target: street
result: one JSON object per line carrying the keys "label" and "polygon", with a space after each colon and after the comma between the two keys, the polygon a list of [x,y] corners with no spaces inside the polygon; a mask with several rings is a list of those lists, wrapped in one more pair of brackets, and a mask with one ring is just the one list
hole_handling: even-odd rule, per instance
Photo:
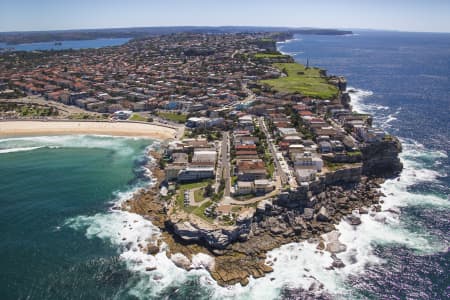
{"label": "street", "polygon": [[267,141],[268,145],[268,147],[272,155],[273,159],[275,163],[275,170],[277,174],[280,178],[281,180],[281,184],[284,185],[288,182],[288,179],[280,164],[279,158],[276,154],[277,152],[273,143],[270,139],[273,135],[269,134],[268,130],[265,124],[263,117],[262,117],[258,119],[259,121],[260,128],[263,130],[264,134],[268,137]]}
{"label": "street", "polygon": [[222,178],[225,182],[224,197],[229,197],[230,195],[231,180],[230,179],[230,169],[229,148],[229,133],[227,132],[223,132],[222,144],[222,148],[221,152],[222,156],[221,158],[222,164]]}

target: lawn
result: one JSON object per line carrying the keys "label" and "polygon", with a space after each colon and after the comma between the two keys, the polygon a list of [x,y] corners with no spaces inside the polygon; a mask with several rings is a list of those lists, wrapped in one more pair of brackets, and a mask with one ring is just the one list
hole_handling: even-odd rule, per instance
{"label": "lawn", "polygon": [[356,151],[352,152],[347,152],[347,155],[350,156],[361,156],[362,154],[362,152],[360,151]]}
{"label": "lawn", "polygon": [[158,116],[171,121],[179,123],[185,123],[187,119],[187,115],[170,112],[158,112]]}
{"label": "lawn", "polygon": [[179,187],[180,190],[184,190],[197,188],[206,187],[208,185],[208,181],[202,181],[200,182],[188,183],[184,184],[180,184]]}
{"label": "lawn", "polygon": [[320,74],[320,70],[316,68],[312,68],[306,69],[303,65],[296,63],[277,63],[273,65],[287,74],[287,76],[274,79],[263,80],[260,82],[270,86],[275,90],[281,92],[298,93],[307,96],[323,99],[332,99],[337,95],[338,89],[333,85],[328,83],[325,77]]}
{"label": "lawn", "polygon": [[344,169],[348,164],[344,163],[333,163],[325,161],[325,165],[328,169],[328,170],[332,172],[336,171],[340,169]]}
{"label": "lawn", "polygon": [[254,55],[255,60],[256,59],[260,59],[269,58],[269,59],[274,58],[288,58],[291,56],[287,55],[280,54],[268,53],[258,53]]}
{"label": "lawn", "polygon": [[203,188],[201,188],[199,189],[194,191],[194,201],[196,202],[200,202],[204,200],[205,199],[204,195],[204,191],[205,192]]}
{"label": "lawn", "polygon": [[179,185],[178,189],[178,193],[176,196],[176,200],[177,206],[178,206],[188,212],[192,212],[192,210],[196,207],[190,207],[192,206],[185,207],[184,204],[184,192],[191,189],[198,188],[202,188],[207,186],[208,182],[209,181],[201,181],[203,182],[188,183]]}
{"label": "lawn", "polygon": [[138,114],[133,114],[129,119],[129,120],[136,121],[146,122],[147,120],[148,119]]}
{"label": "lawn", "polygon": [[207,201],[200,206],[196,208],[192,211],[192,213],[201,218],[209,222],[212,222],[213,220],[213,219],[206,216],[205,213],[205,209],[212,205],[212,203],[211,201]]}

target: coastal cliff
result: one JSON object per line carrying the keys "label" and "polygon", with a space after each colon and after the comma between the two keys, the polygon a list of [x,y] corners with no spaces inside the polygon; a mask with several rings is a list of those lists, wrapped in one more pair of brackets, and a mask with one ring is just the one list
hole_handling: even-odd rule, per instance
{"label": "coastal cliff", "polygon": [[[318,243],[318,251],[327,251],[332,253],[333,263],[328,268],[340,268],[345,265],[333,254],[345,251],[345,245],[339,243],[335,225],[344,220],[355,226],[361,223],[359,215],[374,211],[380,211],[379,201],[382,194],[379,190],[380,184],[385,179],[372,177],[379,172],[388,164],[392,172],[382,172],[387,176],[402,168],[398,163],[398,153],[402,150],[398,140],[393,139],[365,147],[366,155],[374,155],[373,159],[368,158],[362,163],[325,174],[309,185],[290,192],[282,193],[279,197],[261,201],[253,208],[238,216],[234,225],[222,227],[211,224],[207,226],[200,220],[190,219],[180,216],[167,214],[166,203],[158,196],[158,184],[149,189],[143,191],[125,203],[123,208],[140,214],[149,219],[163,231],[162,238],[157,245],[151,244],[146,247],[149,254],[155,254],[161,251],[163,242],[169,246],[166,253],[176,265],[188,270],[192,269],[192,258],[198,253],[203,253],[214,258],[214,263],[207,268],[217,283],[224,286],[238,283],[246,285],[250,276],[257,278],[264,276],[272,271],[270,264],[266,264],[266,253],[284,244],[309,240]],[[157,163],[152,163],[152,172],[160,183],[163,177]],[[332,239],[323,238],[324,233],[335,237]],[[153,156],[159,159],[160,154],[153,152]],[[372,179],[364,175],[364,172],[369,173]]]}
{"label": "coastal cliff", "polygon": [[252,211],[239,215],[235,225],[226,227],[222,226],[216,226],[209,224],[205,224],[199,220],[185,220],[175,217],[171,217],[167,222],[167,226],[184,241],[201,243],[205,244],[213,249],[223,249],[230,244],[236,241],[243,241],[248,239],[248,236],[251,230],[251,224],[254,212],[254,208]]}
{"label": "coastal cliff", "polygon": [[364,175],[388,178],[393,177],[399,174],[403,168],[403,166],[398,155],[403,150],[400,141],[396,137],[390,136],[387,139],[369,144],[361,148],[363,165],[362,172]]}

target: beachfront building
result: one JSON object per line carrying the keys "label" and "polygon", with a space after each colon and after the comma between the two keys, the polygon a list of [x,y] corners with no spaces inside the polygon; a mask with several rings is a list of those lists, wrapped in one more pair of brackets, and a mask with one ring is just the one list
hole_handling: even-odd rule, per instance
{"label": "beachfront building", "polygon": [[184,165],[179,165],[171,164],[173,165],[169,165],[164,168],[165,176],[166,180],[168,181],[172,181],[178,179],[178,176],[180,172],[186,168],[186,166]]}
{"label": "beachfront building", "polygon": [[216,161],[217,153],[215,149],[205,149],[199,148],[201,149],[194,149],[194,151],[192,159],[192,163],[208,163],[214,166]]}
{"label": "beachfront building", "polygon": [[323,167],[323,160],[319,157],[317,155],[313,155],[311,152],[305,151],[307,152],[295,154],[293,157],[293,161],[294,167],[306,169],[310,168],[315,170],[320,173]]}
{"label": "beachfront building", "polygon": [[316,176],[316,174],[317,172],[313,169],[295,168],[295,176],[299,184],[306,182],[314,181]]}
{"label": "beachfront building", "polygon": [[236,184],[236,195],[245,195],[252,194],[254,191],[254,183],[250,181],[238,181]]}
{"label": "beachfront building", "polygon": [[263,195],[274,190],[274,186],[270,180],[266,179],[256,179],[258,180],[250,181],[238,181],[236,184],[235,188],[236,190],[235,195],[246,195],[250,194]]}
{"label": "beachfront building", "polygon": [[267,171],[264,162],[260,159],[253,159],[251,160],[239,160],[236,164],[236,171],[238,180],[243,181],[253,181],[257,179],[265,179],[267,176]]}
{"label": "beachfront building", "polygon": [[192,182],[199,181],[207,179],[213,179],[214,177],[214,168],[212,167],[187,167],[187,168],[179,172],[177,180],[179,181],[177,182]]}

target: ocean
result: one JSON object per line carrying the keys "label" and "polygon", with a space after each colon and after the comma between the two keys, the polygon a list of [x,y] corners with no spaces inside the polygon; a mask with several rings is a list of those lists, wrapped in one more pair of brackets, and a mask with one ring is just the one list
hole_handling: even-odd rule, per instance
{"label": "ocean", "polygon": [[72,49],[76,50],[80,49],[93,48],[97,49],[102,47],[117,46],[127,43],[131,38],[99,38],[101,39],[81,40],[73,40],[59,41],[57,46],[54,41],[50,42],[46,42],[26,43],[14,45],[9,45],[5,43],[0,43],[0,53],[2,48],[7,50],[18,51],[25,51],[48,50],[63,50]]}
{"label": "ocean", "polygon": [[[21,137],[0,139],[0,226],[1,299],[264,299],[295,298],[299,290],[322,284],[324,288],[314,297],[327,299],[450,299],[449,261],[450,163],[449,159],[450,137],[450,34],[441,34],[360,31],[348,36],[297,36],[292,40],[278,44],[279,49],[294,56],[297,61],[324,68],[331,74],[343,75],[348,79],[354,109],[374,114],[376,125],[400,137],[403,147],[401,157],[405,168],[399,177],[387,180],[383,185],[383,212],[373,215],[362,215],[362,224],[355,228],[342,221],[337,227],[341,233],[340,240],[347,245],[347,251],[337,255],[347,266],[338,270],[325,270],[332,262],[330,255],[316,251],[316,245],[305,242],[285,245],[268,253],[268,259],[273,261],[274,272],[263,278],[251,279],[248,286],[219,287],[205,270],[199,269],[188,272],[178,268],[162,252],[154,256],[142,254],[138,249],[140,243],[158,238],[159,232],[150,222],[136,215],[111,209],[112,205],[129,198],[136,189],[151,183],[151,174],[144,168],[146,149],[156,143],[150,140],[96,136]],[[194,264],[201,266],[206,257],[198,254]],[[145,271],[148,266],[157,266],[156,271]]]}

